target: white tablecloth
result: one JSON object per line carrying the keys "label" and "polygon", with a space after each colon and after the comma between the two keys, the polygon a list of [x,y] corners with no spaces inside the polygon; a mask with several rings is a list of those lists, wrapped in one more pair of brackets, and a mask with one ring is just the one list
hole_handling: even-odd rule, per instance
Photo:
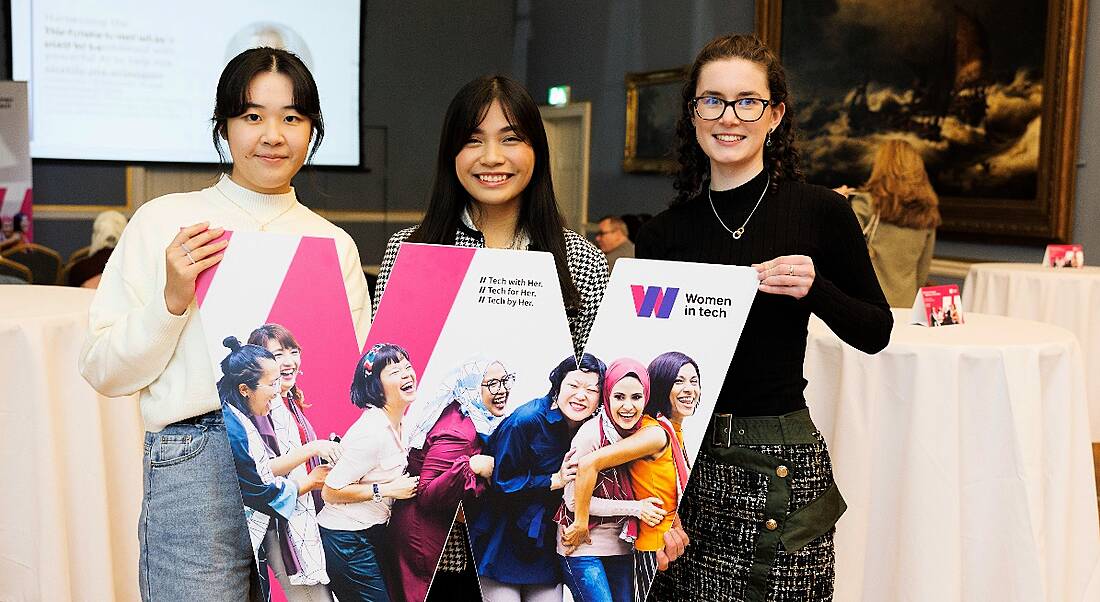
{"label": "white tablecloth", "polygon": [[836,480],[850,507],[836,527],[836,600],[993,601],[1100,600],[1100,528],[1087,423],[1081,356],[1075,337],[1064,329],[1039,323],[978,314],[966,315],[966,325],[931,328],[907,325],[909,310],[894,310],[895,324],[889,347],[872,357],[845,345],[817,318],[812,319],[804,374],[810,383],[806,395],[814,419],[830,446]]}
{"label": "white tablecloth", "polygon": [[137,524],[142,494],[142,423],[136,398],[107,399],[100,396],[78,375],[77,357],[85,336],[88,308],[94,291],[74,288],[0,285],[0,380],[7,388],[0,400],[0,462],[5,474],[0,502],[0,600],[137,600]]}
{"label": "white tablecloth", "polygon": [[1061,326],[1076,334],[1081,345],[1086,369],[1086,392],[1090,416],[1091,441],[1100,441],[1100,267],[1088,266],[1080,269],[1048,268],[1035,264],[1004,263],[974,264],[970,269],[963,287],[964,310],[1038,321]]}

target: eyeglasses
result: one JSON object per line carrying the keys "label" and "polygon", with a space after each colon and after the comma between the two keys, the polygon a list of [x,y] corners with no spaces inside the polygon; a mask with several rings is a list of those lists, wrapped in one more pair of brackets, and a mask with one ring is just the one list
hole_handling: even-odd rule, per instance
{"label": "eyeglasses", "polygon": [[266,386],[276,391],[281,391],[281,379],[277,379],[271,383],[257,383],[257,389],[261,386]]}
{"label": "eyeglasses", "polygon": [[601,231],[597,231],[596,235],[597,237],[606,236],[614,233],[616,231],[607,231],[599,230]]}
{"label": "eyeglasses", "polygon": [[772,103],[768,100],[748,97],[735,99],[731,101],[712,96],[703,96],[691,99],[691,104],[699,118],[704,120],[713,121],[721,119],[728,107],[732,108],[736,118],[743,122],[753,122],[762,118],[765,109]]}
{"label": "eyeglasses", "polygon": [[514,373],[510,373],[500,378],[493,378],[485,381],[480,385],[486,388],[493,394],[497,394],[504,390],[509,391],[513,385],[516,377]]}

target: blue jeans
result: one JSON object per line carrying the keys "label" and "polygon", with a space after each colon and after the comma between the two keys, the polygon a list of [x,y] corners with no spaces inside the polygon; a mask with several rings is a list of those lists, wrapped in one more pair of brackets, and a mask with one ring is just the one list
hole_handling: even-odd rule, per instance
{"label": "blue jeans", "polygon": [[575,602],[632,602],[634,598],[633,585],[633,572],[634,568],[632,555],[621,555],[617,556],[560,556],[562,571],[565,584],[571,592]]}
{"label": "blue jeans", "polygon": [[171,425],[156,433],[146,432],[144,442],[143,475],[144,495],[139,522],[139,585],[142,600],[183,600],[199,595],[205,599],[223,601],[260,600],[258,580],[233,459],[220,410]]}
{"label": "blue jeans", "polygon": [[320,533],[325,553],[327,571],[330,579],[330,589],[341,602],[389,602],[390,598],[384,580],[380,557],[387,545],[384,525],[376,525],[368,529],[355,531],[331,530],[320,526]]}

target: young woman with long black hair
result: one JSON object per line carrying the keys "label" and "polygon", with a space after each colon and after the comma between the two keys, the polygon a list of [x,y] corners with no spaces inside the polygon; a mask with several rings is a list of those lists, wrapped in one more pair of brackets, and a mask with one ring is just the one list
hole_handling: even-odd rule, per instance
{"label": "young woman with long black hair", "polygon": [[438,152],[435,179],[426,214],[418,226],[403,230],[391,236],[380,268],[375,298],[377,309],[401,242],[544,251],[553,254],[576,353],[581,354],[607,284],[608,268],[602,252],[582,236],[565,228],[555,199],[551,177],[549,147],[537,104],[523,86],[506,76],[478,77],[459,90],[446,111]]}
{"label": "young woman with long black hair", "polygon": [[[425,217],[418,226],[399,231],[391,237],[381,264],[375,295],[375,310],[385,290],[386,283],[402,242],[545,251],[553,254],[576,354],[581,355],[608,281],[608,266],[602,252],[580,235],[565,228],[554,195],[547,138],[537,105],[524,86],[505,76],[481,76],[462,87],[450,103],[445,116],[438,150],[435,178]],[[434,582],[442,593],[457,586],[470,595],[475,587],[462,526],[453,530]]]}

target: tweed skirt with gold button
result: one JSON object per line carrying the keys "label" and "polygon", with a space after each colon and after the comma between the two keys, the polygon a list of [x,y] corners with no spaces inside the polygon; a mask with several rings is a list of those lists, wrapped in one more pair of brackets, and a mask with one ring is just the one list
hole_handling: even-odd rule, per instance
{"label": "tweed skirt with gold button", "polygon": [[692,540],[683,556],[657,577],[648,599],[658,601],[832,601],[835,563],[833,544],[834,525],[846,507],[832,479],[832,469],[825,442],[811,422],[807,409],[782,416],[743,418],[715,416],[700,452],[679,511],[683,525]]}

